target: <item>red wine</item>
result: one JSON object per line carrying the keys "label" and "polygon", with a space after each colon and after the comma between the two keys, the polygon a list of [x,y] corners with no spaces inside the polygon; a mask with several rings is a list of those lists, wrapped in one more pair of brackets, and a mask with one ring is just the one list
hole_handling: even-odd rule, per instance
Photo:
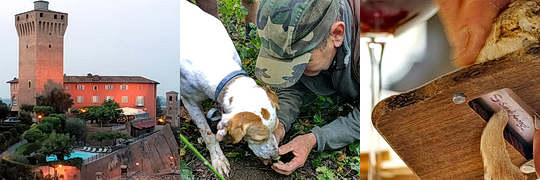
{"label": "red wine", "polygon": [[436,7],[431,0],[361,0],[360,5],[360,25],[361,35],[372,34],[380,34],[382,33],[395,35],[405,30],[409,27],[417,22],[425,21],[425,20],[433,15],[436,11]]}

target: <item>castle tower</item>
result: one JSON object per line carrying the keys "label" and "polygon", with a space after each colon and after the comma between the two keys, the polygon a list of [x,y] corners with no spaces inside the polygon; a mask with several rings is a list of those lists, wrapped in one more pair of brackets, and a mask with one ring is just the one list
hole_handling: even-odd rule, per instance
{"label": "castle tower", "polygon": [[56,87],[63,88],[63,41],[66,28],[68,24],[68,14],[49,10],[47,1],[34,1],[34,10],[15,15],[15,23],[17,32],[19,39],[19,71],[17,100],[19,105],[24,104],[35,104],[35,97],[44,93],[52,88]]}
{"label": "castle tower", "polygon": [[178,98],[178,93],[173,91],[168,91],[170,92],[166,92],[166,112],[167,120],[171,125],[171,127],[179,127],[180,125],[179,111]]}

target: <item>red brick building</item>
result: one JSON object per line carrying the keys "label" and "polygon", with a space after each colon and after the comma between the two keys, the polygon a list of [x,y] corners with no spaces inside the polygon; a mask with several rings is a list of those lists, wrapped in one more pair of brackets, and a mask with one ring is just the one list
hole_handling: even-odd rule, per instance
{"label": "red brick building", "polygon": [[49,10],[47,1],[34,1],[34,10],[15,15],[15,22],[19,39],[19,77],[7,82],[10,83],[11,101],[11,111],[18,111],[20,105],[25,104],[34,105],[36,97],[47,92],[53,88],[62,88],[73,97],[74,104],[72,108],[77,108],[85,106],[99,105],[104,101],[108,99],[112,99],[119,103],[121,107],[130,107],[140,109],[149,113],[150,117],[155,117],[156,113],[156,87],[158,82],[139,76],[101,76],[89,74],[86,76],[68,76],[64,75],[63,66],[63,38],[67,25],[67,20],[68,14]]}

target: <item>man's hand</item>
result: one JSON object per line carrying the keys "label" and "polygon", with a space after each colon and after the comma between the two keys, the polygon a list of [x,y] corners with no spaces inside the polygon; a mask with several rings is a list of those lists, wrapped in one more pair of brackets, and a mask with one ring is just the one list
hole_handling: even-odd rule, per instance
{"label": "man's hand", "polygon": [[302,135],[295,138],[293,140],[279,148],[279,154],[282,155],[292,151],[293,155],[295,156],[290,162],[284,163],[280,161],[272,165],[272,169],[281,174],[289,175],[298,168],[303,166],[308,156],[312,149],[316,144],[316,136],[312,133]]}
{"label": "man's hand", "polygon": [[435,0],[440,7],[439,12],[446,31],[447,37],[452,47],[452,54],[454,63],[461,66],[465,66],[473,64],[475,61],[477,56],[484,45],[487,38],[491,30],[492,23],[493,23],[501,10],[514,0]]}
{"label": "man's hand", "polygon": [[276,128],[273,133],[277,141],[278,145],[282,141],[284,137],[286,132],[285,131],[284,125],[280,122],[279,122],[277,127]]}

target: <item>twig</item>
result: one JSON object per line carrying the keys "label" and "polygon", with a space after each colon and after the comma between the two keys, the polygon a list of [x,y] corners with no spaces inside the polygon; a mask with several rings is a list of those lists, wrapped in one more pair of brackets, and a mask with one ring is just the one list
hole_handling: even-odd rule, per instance
{"label": "twig", "polygon": [[225,178],[218,172],[215,169],[199,152],[182,134],[179,134],[181,141],[186,144],[191,151],[210,169],[220,180],[225,180]]}

